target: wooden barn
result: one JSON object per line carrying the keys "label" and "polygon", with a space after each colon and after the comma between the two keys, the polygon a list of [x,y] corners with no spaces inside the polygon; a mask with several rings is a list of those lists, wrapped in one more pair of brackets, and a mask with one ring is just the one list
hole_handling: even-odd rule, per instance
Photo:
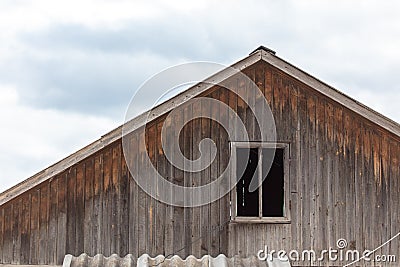
{"label": "wooden barn", "polygon": [[[400,232],[400,188],[400,125],[356,101],[278,57],[274,52],[261,46],[247,57],[232,65],[257,85],[262,94],[254,95],[246,91],[248,83],[232,72],[223,70],[214,76],[248,97],[246,101],[233,92],[221,86],[194,86],[156,107],[150,123],[140,116],[135,119],[135,128],[129,136],[130,148],[134,156],[132,160],[133,172],[128,170],[122,147],[122,127],[115,129],[95,142],[8,190],[0,194],[0,265],[65,265],[66,255],[78,256],[84,254],[82,267],[93,261],[95,255],[117,257],[109,266],[129,255],[132,267],[143,254],[149,257],[164,255],[168,261],[173,254],[180,257],[212,258],[222,254],[228,259],[245,260],[254,257],[266,247],[272,250],[315,250],[318,256],[324,249],[336,248],[338,240],[346,241],[343,249],[363,251],[375,249]],[[147,153],[158,173],[173,183],[196,186],[209,183],[227,168],[230,154],[237,155],[237,161],[241,160],[240,151],[244,149],[250,152],[246,170],[236,187],[223,197],[209,204],[197,207],[182,207],[165,204],[149,196],[132,178],[142,166],[143,154]],[[186,173],[172,165],[165,157],[161,144],[161,130],[163,126],[178,137],[166,142],[178,142],[183,154],[191,160],[199,156],[198,143],[205,138],[213,139],[219,151],[210,167],[198,173]],[[274,116],[276,127],[276,150],[270,175],[256,191],[249,192],[249,177],[253,176],[271,144],[261,141],[262,132],[255,121],[251,107],[257,112],[257,103],[262,98],[266,99]],[[220,124],[206,118],[191,120],[180,133],[173,127],[176,123],[204,108],[218,117],[218,121],[230,122],[227,110],[218,106],[184,105],[187,100],[198,97],[208,97],[224,103],[236,112],[246,127],[250,142],[231,140]],[[290,261],[291,266],[340,266],[348,261],[332,261],[325,259]],[[400,256],[400,241],[395,239],[374,253]],[[353,266],[397,266],[396,264],[361,260]],[[254,263],[241,263],[236,266],[265,266]],[[181,111],[167,118],[172,109]],[[146,126],[146,134],[138,134],[142,128]],[[236,176],[235,168],[228,172]]]}

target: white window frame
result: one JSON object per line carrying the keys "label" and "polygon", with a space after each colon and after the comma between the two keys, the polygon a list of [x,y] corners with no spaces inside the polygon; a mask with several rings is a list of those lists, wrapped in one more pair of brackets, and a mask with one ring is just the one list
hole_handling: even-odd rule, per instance
{"label": "white window frame", "polygon": [[[289,181],[290,175],[289,170],[290,158],[289,143],[285,143],[281,142],[277,143],[255,142],[231,142],[230,144],[231,154],[233,158],[233,169],[231,173],[234,177],[233,181],[238,181],[236,174],[237,163],[236,152],[236,148],[258,148],[259,158],[259,165],[262,160],[262,148],[272,148],[283,149],[284,175],[284,198],[283,217],[262,217],[262,190],[259,190],[259,217],[237,216],[237,191],[235,186],[231,194],[231,212],[232,222],[243,223],[272,223],[270,224],[279,223],[291,223],[290,212],[290,185]],[[258,177],[262,178],[262,168],[258,168],[259,173]]]}

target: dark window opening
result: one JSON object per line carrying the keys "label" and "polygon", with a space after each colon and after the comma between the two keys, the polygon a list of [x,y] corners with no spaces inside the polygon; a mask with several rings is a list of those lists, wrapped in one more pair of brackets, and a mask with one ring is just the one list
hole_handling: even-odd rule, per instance
{"label": "dark window opening", "polygon": [[[283,217],[284,201],[284,149],[276,149],[273,161],[270,169],[267,175],[263,173],[264,180],[262,186],[262,213],[263,217]],[[271,159],[273,153],[272,149],[267,149],[263,148],[263,165],[267,164],[267,161]]]}
{"label": "dark window opening", "polygon": [[[239,170],[245,167],[245,171],[237,183],[236,192],[236,216],[251,217],[284,217],[284,148],[276,148],[274,153],[274,148],[237,148],[236,152],[237,158],[237,176],[240,176]],[[261,187],[250,193],[250,184],[253,178],[260,179],[260,172],[264,179]],[[270,164],[271,168],[267,171]],[[260,156],[263,159],[260,161]],[[274,158],[271,164],[272,157]]]}
{"label": "dark window opening", "polygon": [[[251,193],[249,189],[252,178],[258,179],[258,176],[256,172],[258,164],[258,149],[256,148],[249,149],[245,148],[237,148],[237,157],[238,165],[247,162],[247,166],[241,178],[237,184],[237,216],[244,216],[259,217],[259,188]],[[242,168],[237,168],[238,170]],[[239,173],[236,174],[240,175]]]}

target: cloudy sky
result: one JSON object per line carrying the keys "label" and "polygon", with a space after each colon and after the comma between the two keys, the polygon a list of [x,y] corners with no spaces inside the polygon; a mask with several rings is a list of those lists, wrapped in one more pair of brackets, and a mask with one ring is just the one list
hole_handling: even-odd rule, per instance
{"label": "cloudy sky", "polygon": [[0,4],[0,149],[0,192],[67,156],[123,123],[125,111],[134,92],[146,79],[169,66],[192,61],[210,61],[225,64],[231,64],[244,57],[261,44],[274,49],[278,55],[400,123],[400,85],[396,81],[400,71],[400,1],[339,0],[211,1],[153,1],[93,0],[65,1],[43,0],[28,1],[2,0]]}

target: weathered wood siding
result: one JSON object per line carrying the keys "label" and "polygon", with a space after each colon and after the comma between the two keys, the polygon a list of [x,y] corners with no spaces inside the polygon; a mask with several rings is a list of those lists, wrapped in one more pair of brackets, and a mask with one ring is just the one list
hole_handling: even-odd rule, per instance
{"label": "weathered wood siding", "polygon": [[[270,104],[276,120],[278,141],[290,143],[290,189],[290,207],[292,220],[290,224],[224,224],[230,219],[230,195],[212,204],[197,208],[181,208],[169,206],[156,201],[143,192],[132,179],[123,155],[121,141],[117,141],[78,164],[5,204],[0,207],[0,262],[16,264],[61,264],[65,254],[79,255],[84,252],[90,255],[101,253],[107,256],[115,253],[123,256],[129,253],[138,256],[144,253],[152,255],[174,253],[183,257],[192,254],[199,257],[206,254],[216,255],[220,253],[245,256],[255,253],[266,245],[274,250],[309,249],[320,250],[335,246],[337,238],[346,238],[351,248],[362,250],[375,248],[400,230],[399,203],[399,138],[372,124],[368,121],[263,62],[259,62],[244,71],[259,86]],[[143,165],[144,154],[147,150],[155,166],[166,179],[181,185],[199,185],[208,183],[226,168],[229,154],[228,135],[218,124],[207,119],[194,119],[183,130],[179,139],[180,146],[185,156],[192,159],[199,157],[197,146],[200,140],[206,137],[214,139],[219,149],[217,157],[211,167],[199,173],[185,173],[174,167],[166,160],[161,147],[161,127],[166,127],[170,132],[168,144],[176,141],[175,122],[202,109],[218,114],[221,121],[229,121],[228,112],[224,108],[203,106],[199,103],[187,106],[173,118],[165,120],[164,115],[148,125],[147,135],[130,134],[130,149],[137,155],[131,160],[136,169]],[[250,111],[242,99],[222,88],[214,88],[205,95],[219,100],[227,104],[238,113],[245,123],[251,140],[259,140],[261,134]],[[246,92],[246,82],[233,78],[229,82],[229,87]],[[395,254],[399,252],[399,242],[395,241],[380,252]],[[256,107],[261,95],[248,95],[248,102]],[[146,138],[147,148],[140,145],[141,138]]]}

